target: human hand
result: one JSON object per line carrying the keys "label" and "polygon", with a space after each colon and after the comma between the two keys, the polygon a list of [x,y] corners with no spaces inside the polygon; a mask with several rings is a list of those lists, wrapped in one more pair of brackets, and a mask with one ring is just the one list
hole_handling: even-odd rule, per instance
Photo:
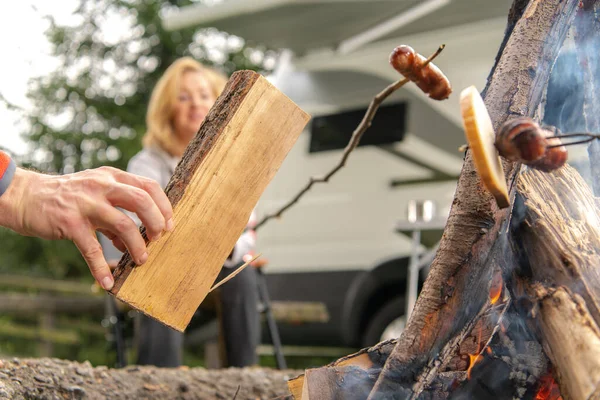
{"label": "human hand", "polygon": [[137,265],[142,264],[148,259],[145,242],[136,225],[129,217],[114,207],[120,207],[126,210],[136,213],[146,228],[147,235],[150,240],[157,240],[163,231],[173,229],[173,211],[170,203],[159,184],[150,179],[130,174],[108,166],[60,176],[45,175],[21,169],[17,170],[9,188],[0,198],[0,225],[5,226],[21,234],[49,239],[68,239],[73,241],[85,259],[93,276],[105,290],[111,290],[114,280],[95,233],[96,229],[106,235],[120,251],[128,249]]}

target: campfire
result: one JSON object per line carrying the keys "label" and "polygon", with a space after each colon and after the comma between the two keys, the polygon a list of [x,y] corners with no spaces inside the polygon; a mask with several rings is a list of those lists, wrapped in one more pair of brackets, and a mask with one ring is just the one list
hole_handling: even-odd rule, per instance
{"label": "campfire", "polygon": [[[589,146],[592,186],[588,184],[579,171],[568,164],[548,173],[531,164],[502,160],[507,190],[506,204],[499,203],[483,185],[474,163],[471,148],[466,154],[453,205],[441,244],[415,308],[401,337],[345,357],[324,367],[306,370],[304,375],[288,381],[294,399],[545,399],[600,399],[600,211],[597,197],[600,193],[600,145],[596,139]],[[575,68],[585,81],[583,106],[572,112],[580,114],[584,131],[600,133],[600,111],[598,97],[600,63],[597,59],[600,1],[552,0],[515,0],[509,15],[505,38],[483,93],[485,104],[497,133],[507,121],[527,117],[543,126],[544,121],[553,117],[549,104],[565,101],[563,92],[551,93],[548,86],[554,64],[567,37],[577,56],[578,64]]]}

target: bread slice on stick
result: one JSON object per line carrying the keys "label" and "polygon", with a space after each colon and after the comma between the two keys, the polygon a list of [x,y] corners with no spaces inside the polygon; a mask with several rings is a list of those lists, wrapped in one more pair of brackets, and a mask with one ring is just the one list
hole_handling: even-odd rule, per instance
{"label": "bread slice on stick", "polygon": [[509,206],[509,196],[504,173],[499,154],[494,144],[495,138],[495,134],[489,114],[483,101],[478,91],[474,86],[470,86],[462,91],[460,97],[460,105],[464,129],[467,141],[472,154],[475,166],[484,186],[494,197],[499,207],[504,208]]}

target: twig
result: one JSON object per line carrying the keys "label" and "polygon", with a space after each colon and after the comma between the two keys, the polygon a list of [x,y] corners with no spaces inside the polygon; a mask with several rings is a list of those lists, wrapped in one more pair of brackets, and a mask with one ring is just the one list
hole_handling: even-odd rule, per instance
{"label": "twig", "polygon": [[238,385],[238,387],[234,395],[232,400],[236,400],[236,399],[241,388],[241,385]]}
{"label": "twig", "polygon": [[[350,154],[357,146],[364,132],[369,128],[377,110],[384,100],[397,90],[410,81],[404,78],[388,86],[373,98],[362,120],[353,133],[350,140],[345,149],[340,161],[332,170],[322,177],[311,177],[305,187],[293,198],[276,212],[267,215],[253,228],[257,230],[269,220],[273,218],[279,217],[288,209],[293,205],[298,202],[301,197],[316,183],[325,183],[339,170],[344,166]],[[427,65],[441,53],[446,45],[441,45],[426,61],[421,68]]]}
{"label": "twig", "polygon": [[219,287],[233,278],[243,270],[249,265],[257,259],[262,256],[262,253],[256,254],[253,258],[246,262],[241,266],[239,267],[233,272],[216,284],[209,290],[209,293],[213,291]]}
{"label": "twig", "polygon": [[511,303],[511,299],[509,298],[504,305],[504,306],[493,329],[491,334],[484,346],[483,345],[477,356],[477,358],[481,356],[487,347],[491,345],[492,340],[500,328],[506,313]]}

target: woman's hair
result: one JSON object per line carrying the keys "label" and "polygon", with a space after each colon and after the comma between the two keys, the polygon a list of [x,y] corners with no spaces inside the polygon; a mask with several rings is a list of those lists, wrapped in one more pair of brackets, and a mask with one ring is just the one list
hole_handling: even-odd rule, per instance
{"label": "woman's hair", "polygon": [[211,68],[206,67],[191,57],[184,57],[177,60],[169,66],[158,81],[152,92],[146,115],[146,132],[142,140],[144,147],[157,146],[174,156],[181,156],[185,148],[177,139],[173,131],[172,121],[183,74],[189,71],[201,73],[208,82],[216,99],[221,94],[227,82],[225,75]]}

